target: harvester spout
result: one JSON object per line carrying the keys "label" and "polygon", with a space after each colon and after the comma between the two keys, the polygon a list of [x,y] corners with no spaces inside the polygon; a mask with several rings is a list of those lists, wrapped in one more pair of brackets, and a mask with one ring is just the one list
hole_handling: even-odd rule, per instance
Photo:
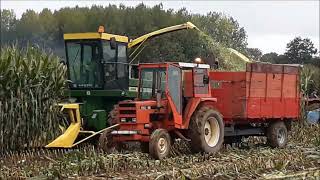
{"label": "harvester spout", "polygon": [[195,25],[190,22],[186,22],[186,23],[181,24],[168,27],[157,30],[144,35],[132,40],[128,45],[128,48],[132,48],[142,43],[148,39],[164,34],[176,31],[187,29],[194,29],[199,30]]}
{"label": "harvester spout", "polygon": [[70,125],[65,132],[53,141],[44,147],[50,148],[54,147],[59,148],[69,148],[73,147],[73,145],[80,132],[81,124],[80,112],[79,108],[79,104],[60,104],[58,105],[62,107],[61,110],[61,111],[65,110],[68,112],[70,120]]}

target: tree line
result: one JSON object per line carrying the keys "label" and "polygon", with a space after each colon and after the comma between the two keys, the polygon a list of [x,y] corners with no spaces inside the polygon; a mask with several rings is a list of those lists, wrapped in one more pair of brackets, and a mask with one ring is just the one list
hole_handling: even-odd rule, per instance
{"label": "tree line", "polygon": [[[46,8],[38,13],[32,10],[28,10],[22,14],[21,18],[17,19],[13,11],[5,9],[1,10],[1,45],[6,44],[16,43],[23,47],[29,43],[36,44],[42,48],[51,50],[57,55],[64,58],[64,50],[63,33],[86,32],[96,32],[99,25],[105,25],[106,32],[110,33],[129,36],[129,38],[135,38],[146,33],[165,27],[183,23],[189,21],[193,23],[202,31],[213,39],[217,43],[222,46],[235,49],[254,60],[258,61],[283,64],[284,63],[304,64],[314,69],[313,71],[319,74],[320,62],[319,56],[315,56],[317,51],[310,39],[299,37],[295,38],[287,44],[287,48],[285,54],[278,54],[274,52],[270,52],[263,54],[259,48],[249,48],[247,42],[247,34],[245,30],[233,17],[217,12],[210,12],[204,15],[200,14],[193,14],[189,12],[184,8],[175,11],[172,9],[165,10],[161,3],[150,8],[142,3],[134,7],[128,7],[123,5],[115,6],[117,5],[82,7],[68,7],[53,11]],[[144,49],[139,56],[139,61],[149,62],[162,61],[181,61],[188,62],[193,61],[195,57],[205,57],[207,61],[211,62],[215,60],[215,52],[208,51],[210,45],[203,41],[203,37],[193,31],[179,31],[158,37],[146,42]],[[317,88],[320,92],[320,79],[313,78]]]}
{"label": "tree line", "polygon": [[[106,32],[115,34],[126,35],[130,38],[134,38],[154,30],[173,25],[184,23],[190,21],[204,31],[218,42],[227,47],[231,47],[245,53],[247,45],[247,36],[244,28],[240,26],[238,22],[232,18],[221,13],[211,12],[205,15],[195,14],[189,13],[185,8],[175,11],[172,9],[164,10],[162,4],[156,5],[153,7],[148,7],[142,3],[134,7],[127,7],[123,5],[118,6],[114,5],[105,6],[79,7],[68,7],[57,10],[53,12],[48,9],[43,9],[39,14],[32,10],[28,10],[22,14],[21,18],[17,19],[13,11],[5,9],[1,11],[1,43],[5,44],[18,41],[19,44],[23,46],[30,42],[35,43],[42,47],[50,48],[60,55],[63,55],[63,34],[75,32],[96,32],[99,25],[105,25]],[[187,61],[205,53],[202,47],[201,41],[196,33],[183,31],[165,35],[149,41],[140,58],[147,61],[160,61],[170,59],[178,61]]]}

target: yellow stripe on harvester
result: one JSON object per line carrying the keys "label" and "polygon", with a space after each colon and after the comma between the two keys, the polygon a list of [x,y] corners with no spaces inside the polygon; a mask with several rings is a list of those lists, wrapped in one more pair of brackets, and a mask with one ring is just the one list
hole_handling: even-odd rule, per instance
{"label": "yellow stripe on harvester", "polygon": [[129,43],[129,38],[125,36],[110,34],[106,33],[90,32],[88,33],[72,33],[64,34],[64,40],[70,40],[87,39],[98,39],[109,40],[113,37],[115,38],[117,42]]}

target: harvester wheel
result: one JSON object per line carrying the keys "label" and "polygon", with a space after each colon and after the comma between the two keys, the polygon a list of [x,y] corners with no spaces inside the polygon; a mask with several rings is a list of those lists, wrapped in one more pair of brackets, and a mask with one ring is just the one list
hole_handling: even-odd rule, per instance
{"label": "harvester wheel", "polygon": [[222,115],[211,107],[202,106],[197,110],[194,113],[190,121],[189,130],[189,137],[191,140],[191,150],[196,153],[199,152],[215,153],[219,151],[223,143],[224,135],[224,125]]}
{"label": "harvester wheel", "polygon": [[167,130],[163,129],[156,129],[151,135],[149,145],[149,151],[150,155],[156,159],[162,159],[168,156],[170,152],[171,146],[171,138]]}
{"label": "harvester wheel", "polygon": [[267,140],[269,145],[274,148],[284,148],[286,145],[288,141],[288,131],[286,126],[284,122],[282,121],[276,121],[278,122],[271,123],[268,128],[267,131]]}

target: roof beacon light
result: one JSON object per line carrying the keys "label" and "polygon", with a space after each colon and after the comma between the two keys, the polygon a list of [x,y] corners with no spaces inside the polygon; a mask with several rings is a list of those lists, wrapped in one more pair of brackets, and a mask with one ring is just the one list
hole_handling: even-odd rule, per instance
{"label": "roof beacon light", "polygon": [[104,33],[105,31],[105,30],[104,26],[99,26],[98,31],[100,33]]}
{"label": "roof beacon light", "polygon": [[201,58],[197,57],[198,58],[195,58],[194,62],[198,64],[202,63],[202,62]]}

